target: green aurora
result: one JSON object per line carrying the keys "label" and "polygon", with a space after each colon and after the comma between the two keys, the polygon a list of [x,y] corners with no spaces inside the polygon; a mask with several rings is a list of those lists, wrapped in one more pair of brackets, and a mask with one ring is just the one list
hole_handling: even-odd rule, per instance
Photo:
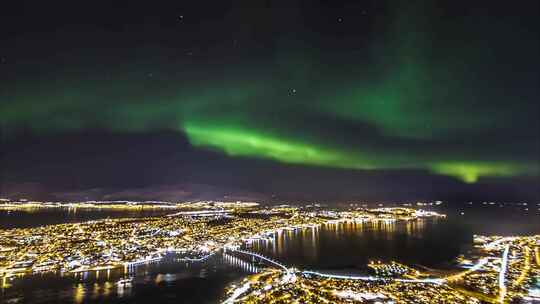
{"label": "green aurora", "polygon": [[447,161],[443,160],[435,162],[424,162],[415,158],[416,165],[403,165],[408,162],[400,163],[392,161],[391,157],[376,155],[366,156],[359,152],[348,151],[316,145],[308,144],[286,138],[275,137],[261,132],[252,132],[248,130],[230,129],[226,126],[221,127],[195,126],[191,124],[186,124],[184,130],[193,145],[203,147],[211,147],[222,151],[231,156],[252,156],[271,159],[285,163],[314,165],[328,167],[369,170],[374,169],[384,169],[415,168],[426,169],[434,173],[444,175],[456,177],[467,183],[473,183],[483,176],[509,177],[524,174],[538,174],[538,167],[528,167],[523,164],[507,162]]}
{"label": "green aurora", "polygon": [[[103,129],[119,132],[144,132],[167,129],[184,133],[193,146],[215,150],[233,157],[255,157],[290,164],[364,170],[424,170],[430,173],[458,178],[465,183],[473,183],[484,177],[509,177],[540,174],[538,122],[538,86],[518,80],[535,66],[514,56],[511,68],[500,64],[499,58],[509,56],[509,47],[531,55],[539,50],[537,39],[516,38],[515,34],[530,35],[525,29],[494,24],[496,35],[477,38],[486,34],[481,27],[473,30],[467,26],[476,20],[462,20],[462,26],[424,18],[416,7],[390,19],[380,30],[387,34],[376,36],[362,52],[352,49],[340,50],[339,56],[327,55],[323,48],[298,44],[294,35],[276,39],[274,51],[267,55],[266,60],[247,59],[239,65],[228,64],[222,67],[188,67],[179,75],[168,73],[175,68],[159,59],[169,57],[171,50],[154,48],[118,63],[91,67],[86,63],[75,62],[67,69],[55,70],[36,77],[32,76],[10,81],[11,90],[0,90],[2,127],[6,141],[22,130],[44,135],[93,129]],[[461,40],[457,47],[446,40],[450,27]],[[156,73],[149,78],[148,71],[157,69]],[[498,42],[500,36],[505,36],[505,42]]]}

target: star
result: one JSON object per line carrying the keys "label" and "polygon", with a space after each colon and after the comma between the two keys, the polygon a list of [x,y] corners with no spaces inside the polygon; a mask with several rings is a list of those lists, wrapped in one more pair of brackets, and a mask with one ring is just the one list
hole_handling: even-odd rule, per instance
{"label": "star", "polygon": [[343,20],[341,17],[337,19],[339,23],[340,21],[340,24]]}

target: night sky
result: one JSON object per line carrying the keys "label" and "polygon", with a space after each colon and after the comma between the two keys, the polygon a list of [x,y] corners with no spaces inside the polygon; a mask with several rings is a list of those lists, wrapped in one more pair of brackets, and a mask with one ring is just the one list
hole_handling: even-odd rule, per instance
{"label": "night sky", "polygon": [[304,199],[401,199],[470,198],[539,199],[540,151],[540,1],[499,2],[451,1],[248,1],[187,1],[117,4],[36,1],[2,5],[0,20],[0,106],[2,141],[0,194],[69,193],[75,196],[115,191],[116,196],[160,197],[161,191],[173,198],[228,195]]}

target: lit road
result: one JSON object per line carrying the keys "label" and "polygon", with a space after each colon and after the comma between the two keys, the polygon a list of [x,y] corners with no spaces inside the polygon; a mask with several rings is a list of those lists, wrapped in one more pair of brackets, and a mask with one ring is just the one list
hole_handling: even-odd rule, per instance
{"label": "lit road", "polygon": [[499,292],[500,290],[499,297],[499,302],[504,304],[504,300],[506,296],[506,290],[505,277],[507,269],[508,263],[508,257],[510,245],[506,245],[503,253],[501,265],[501,269],[499,273],[499,281],[498,279],[499,285]]}
{"label": "lit road", "polygon": [[251,285],[249,282],[247,282],[239,288],[235,290],[231,296],[222,303],[225,304],[234,303],[237,299],[241,295],[249,290]]}
{"label": "lit road", "polygon": [[539,249],[540,247],[536,247],[535,250],[535,255],[536,263],[539,267],[540,265],[540,251]]}
{"label": "lit road", "polygon": [[527,277],[528,274],[531,268],[530,262],[531,256],[530,251],[532,250],[527,246],[523,248],[525,249],[524,257],[524,264],[521,270],[520,276],[519,276],[513,284],[513,287],[520,286]]}
{"label": "lit road", "polygon": [[445,280],[450,281],[454,281],[460,279],[466,275],[473,272],[480,270],[488,261],[488,259],[487,258],[483,258],[479,260],[478,263],[473,266],[465,271],[446,277]]}
{"label": "lit road", "polygon": [[349,276],[345,275],[327,274],[311,271],[303,271],[302,274],[313,275],[327,278],[336,279],[358,280],[367,281],[392,281],[412,283],[422,283],[441,284],[446,281],[443,279],[394,279],[377,277],[369,276]]}

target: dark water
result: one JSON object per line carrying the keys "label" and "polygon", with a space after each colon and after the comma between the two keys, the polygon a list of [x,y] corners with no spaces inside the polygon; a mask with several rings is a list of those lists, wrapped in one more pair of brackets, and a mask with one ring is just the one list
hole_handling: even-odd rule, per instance
{"label": "dark water", "polygon": [[[115,269],[109,271],[103,270],[99,272],[88,272],[76,274],[66,274],[52,273],[40,275],[28,275],[18,278],[5,280],[2,284],[0,303],[150,303],[216,303],[223,297],[225,288],[228,284],[254,272],[254,267],[234,257],[217,254],[209,259],[204,263],[175,261],[174,256],[168,256],[160,261],[146,265],[141,265],[131,270]],[[119,280],[130,277],[134,278],[131,284],[117,284]]]}
{"label": "dark water", "polygon": [[319,228],[296,230],[285,230],[276,234],[273,241],[260,240],[245,246],[251,250],[267,256],[271,256],[287,265],[293,265],[305,269],[331,270],[361,273],[366,270],[366,265],[372,260],[390,261],[394,260],[411,265],[421,265],[429,267],[448,267],[456,256],[470,249],[472,242],[472,232],[458,223],[445,220],[419,220],[412,222],[396,222],[392,223],[374,222],[357,223],[349,222],[344,222],[336,224],[325,224]]}
{"label": "dark water", "polygon": [[[405,223],[400,222],[391,224],[369,223],[328,224],[316,229],[277,232],[273,241],[258,241],[245,246],[250,249],[274,258],[287,266],[338,273],[361,273],[366,271],[365,266],[370,260],[395,260],[411,265],[419,265],[436,268],[449,268],[457,255],[466,252],[471,246],[473,233],[498,234],[527,234],[540,233],[540,212],[525,211],[521,208],[506,208],[465,206],[448,210],[437,210],[450,214],[446,220],[428,220]],[[122,269],[81,274],[76,276],[72,274],[61,276],[57,274],[33,275],[1,281],[0,303],[215,303],[223,299],[225,287],[251,273],[262,266],[244,258],[217,254],[204,263],[194,263],[178,262],[173,255],[157,263],[139,266],[131,273]],[[130,217],[159,215],[170,211],[131,212],[119,211],[79,210],[75,213],[64,210],[41,210],[33,213],[0,211],[0,228],[29,227],[55,223],[74,222],[111,217]],[[132,276],[134,280],[131,286],[122,287],[115,284],[119,279]]]}
{"label": "dark water", "polygon": [[526,206],[515,203],[511,204],[489,204],[477,203],[471,204],[466,203],[462,204],[457,204],[453,207],[447,206],[437,210],[448,215],[449,219],[470,230],[475,234],[512,236],[513,235],[527,235],[540,234],[540,203],[529,204]]}

